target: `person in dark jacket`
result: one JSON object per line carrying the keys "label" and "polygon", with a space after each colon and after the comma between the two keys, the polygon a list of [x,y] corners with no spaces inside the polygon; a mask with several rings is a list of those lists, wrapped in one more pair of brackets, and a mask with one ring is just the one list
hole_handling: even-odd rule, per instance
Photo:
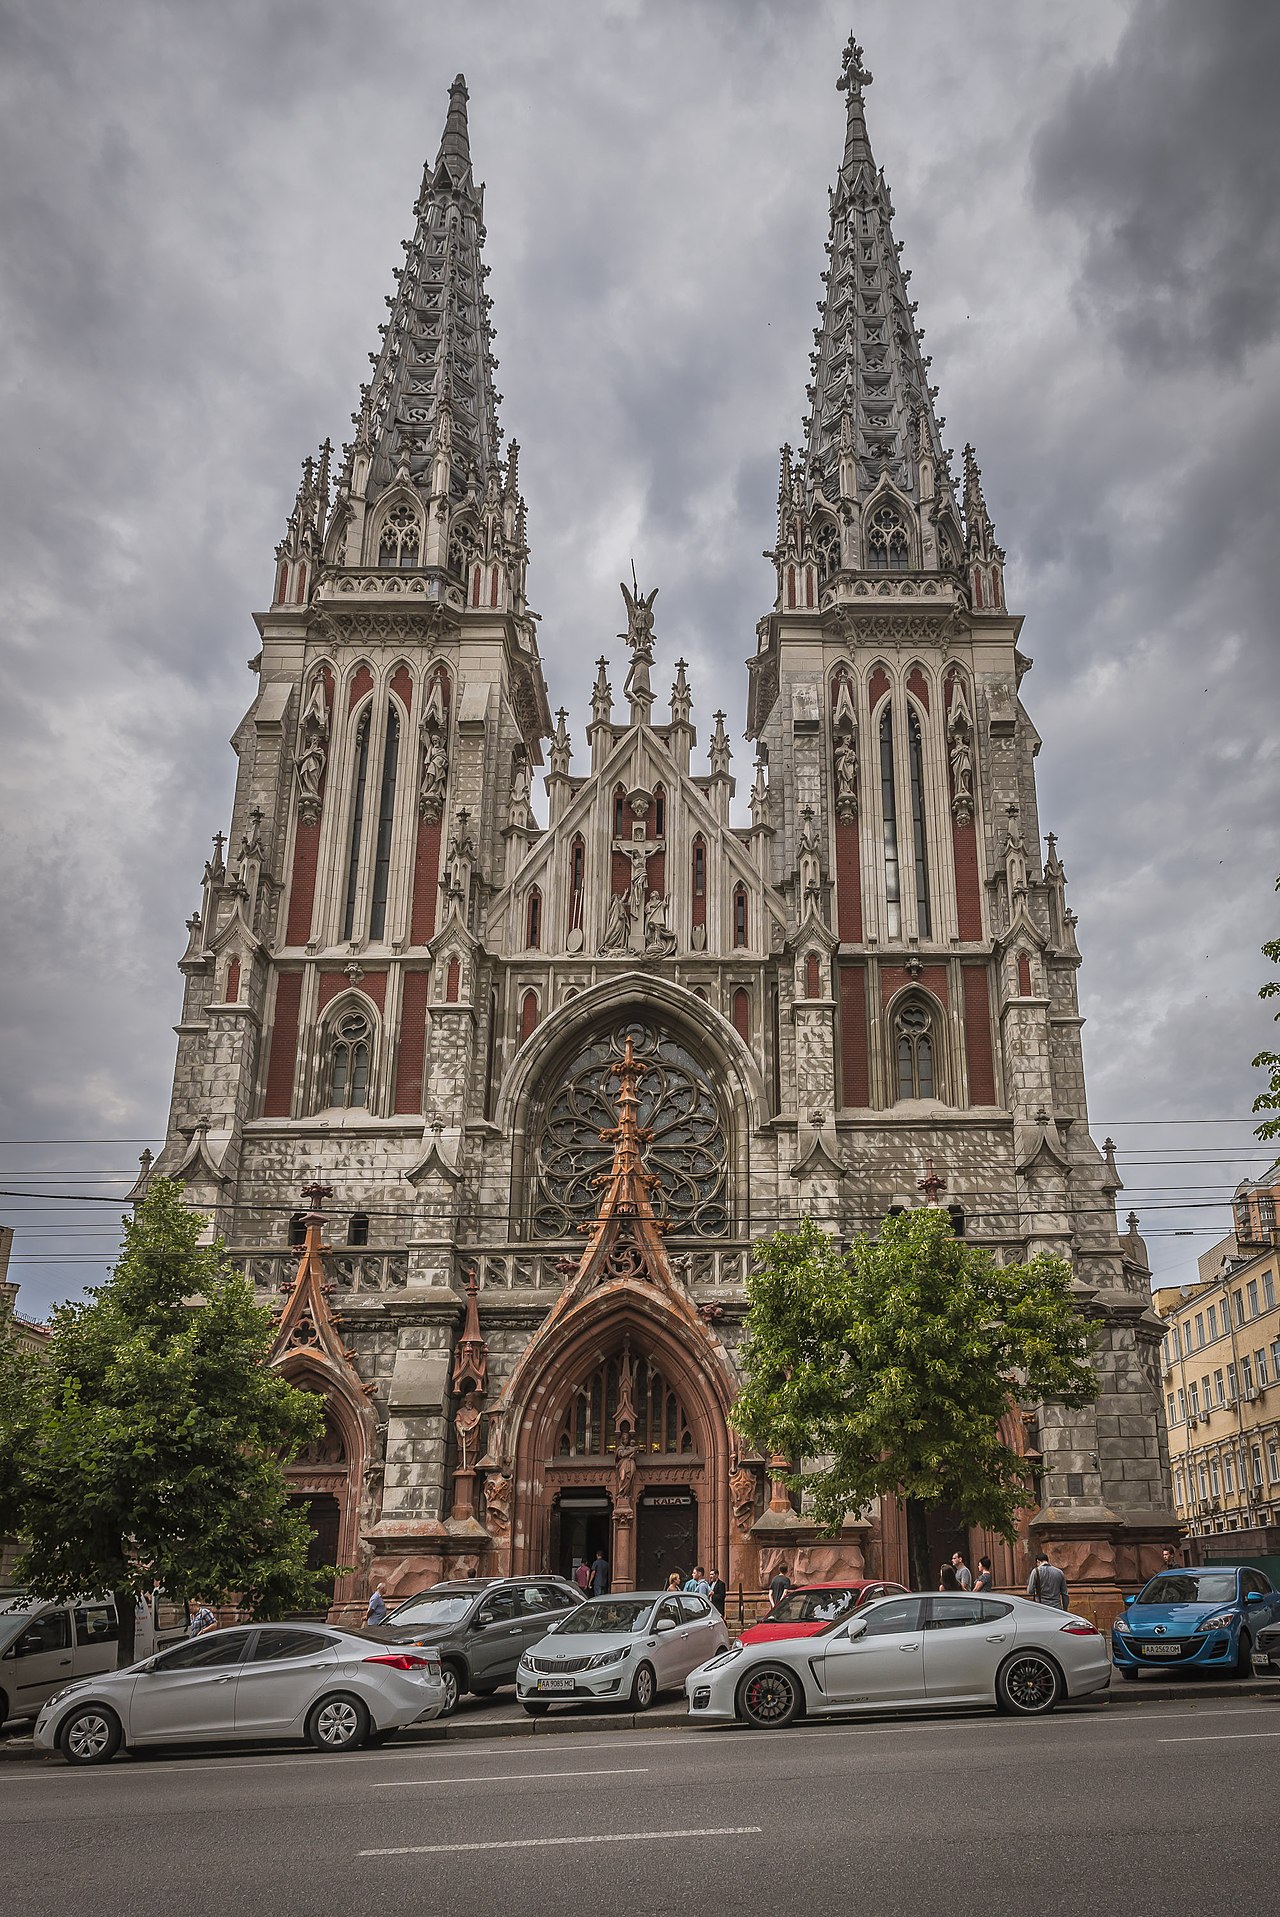
{"label": "person in dark jacket", "polygon": [[709,1591],[710,1601],[713,1607],[723,1618],[725,1614],[727,1597],[727,1589],[724,1581],[720,1576],[717,1570],[713,1568],[709,1574]]}
{"label": "person in dark jacket", "polygon": [[591,1593],[597,1598],[609,1593],[611,1568],[610,1562],[601,1550],[597,1554],[591,1566]]}
{"label": "person in dark jacket", "polygon": [[792,1582],[785,1569],[780,1566],[772,1576],[769,1585],[770,1604],[775,1607],[792,1587]]}

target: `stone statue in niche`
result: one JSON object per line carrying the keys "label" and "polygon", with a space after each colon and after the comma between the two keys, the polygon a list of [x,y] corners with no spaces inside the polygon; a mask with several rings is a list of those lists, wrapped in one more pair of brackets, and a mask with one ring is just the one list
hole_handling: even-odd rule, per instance
{"label": "stone statue in niche", "polygon": [[1010,915],[1016,912],[1019,901],[1025,898],[1028,890],[1028,867],[1026,846],[1020,827],[1018,806],[1011,803],[1006,809],[1010,821],[1006,841],[1005,857],[1006,875]]}
{"label": "stone statue in niche", "polygon": [[460,1470],[467,1471],[474,1469],[478,1452],[479,1434],[483,1415],[478,1407],[475,1391],[468,1391],[464,1395],[454,1420]]}
{"label": "stone statue in niche", "polygon": [[618,1516],[624,1511],[630,1512],[634,1505],[637,1447],[629,1432],[619,1439],[615,1454],[615,1488],[614,1511]]}
{"label": "stone statue in niche", "polygon": [[510,1481],[503,1473],[496,1473],[485,1478],[484,1488],[485,1524],[491,1535],[506,1535],[510,1525]]}
{"label": "stone statue in niche", "polygon": [[953,816],[959,825],[967,825],[973,820],[973,783],[972,726],[961,687],[957,680],[953,693],[947,729],[949,759],[951,772]]}
{"label": "stone statue in niche", "polygon": [[806,804],[801,810],[801,827],[798,846],[799,860],[799,874],[801,898],[806,903],[816,898],[821,890],[821,863],[819,842],[814,809]]}
{"label": "stone statue in niche", "polygon": [[748,1532],[754,1520],[757,1488],[756,1472],[739,1457],[730,1470],[729,1479],[732,1515],[735,1526],[742,1533]]}
{"label": "stone statue in niche", "polygon": [[835,796],[837,817],[846,824],[856,819],[858,812],[858,795],[859,761],[856,730],[851,727],[837,736],[834,747],[834,763],[836,790]]}
{"label": "stone statue in niche", "polygon": [[654,629],[653,604],[659,589],[655,587],[646,597],[640,593],[633,569],[633,590],[620,581],[620,587],[627,607],[628,623],[627,632],[623,635],[633,654],[623,694],[631,703],[634,717],[638,707],[642,718],[646,718],[654,703],[649,674],[653,663]]}
{"label": "stone statue in niche", "polygon": [[628,894],[614,895],[611,901],[600,951],[604,953],[628,949],[630,941],[630,918]]}
{"label": "stone statue in niche", "polygon": [[455,815],[453,828],[447,849],[448,878],[447,889],[450,898],[457,902],[459,910],[465,914],[469,895],[469,885],[475,853],[475,843],[469,831],[470,810],[461,807]]}
{"label": "stone statue in niche", "polygon": [[421,724],[422,766],[419,791],[419,812],[423,822],[435,822],[441,817],[449,766],[449,760],[442,724],[429,713]]}
{"label": "stone statue in niche", "polygon": [[646,900],[644,918],[646,956],[662,957],[674,955],[677,947],[677,937],[667,924],[668,901],[666,897],[652,891]]}
{"label": "stone statue in niche", "polygon": [[318,819],[321,806],[321,789],[326,762],[329,733],[326,687],[323,673],[317,671],[300,722],[299,752],[295,760],[299,817],[303,822],[313,823]]}

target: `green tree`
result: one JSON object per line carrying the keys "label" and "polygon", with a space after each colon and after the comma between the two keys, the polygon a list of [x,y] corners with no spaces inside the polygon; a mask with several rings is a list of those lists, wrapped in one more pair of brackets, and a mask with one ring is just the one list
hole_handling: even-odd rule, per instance
{"label": "green tree", "polygon": [[[955,1236],[946,1213],[932,1206],[885,1219],[876,1237],[859,1237],[846,1252],[812,1220],[760,1242],[748,1284],[749,1308],[739,1360],[746,1381],[732,1416],[742,1434],[766,1453],[815,1462],[792,1478],[811,1493],[816,1522],[834,1534],[846,1512],[865,1510],[877,1497],[899,1497],[920,1508],[950,1506],[967,1526],[987,1527],[1012,1540],[1031,1489],[1027,1461],[1000,1436],[1000,1421],[1019,1398],[1054,1399],[1079,1407],[1096,1399],[1099,1384],[1088,1356],[1088,1328],[1072,1304],[1067,1263],[1044,1255],[1023,1266],[998,1266],[987,1250]],[[917,1584],[927,1581],[916,1526],[912,1569]]]}
{"label": "green tree", "polygon": [[[1263,1140],[1271,1140],[1280,1137],[1280,1054],[1273,1050],[1263,1050],[1252,1060],[1253,1067],[1269,1072],[1269,1088],[1255,1098],[1252,1108],[1254,1112],[1270,1111],[1278,1115],[1261,1122],[1256,1128],[1256,1136]],[[1280,939],[1266,941],[1262,948],[1263,955],[1274,964],[1280,966]],[[1270,979],[1259,988],[1259,996],[1264,999],[1280,996],[1280,979]],[[1276,890],[1280,892],[1280,878],[1276,878]],[[1280,1023],[1280,1009],[1273,1016]]]}
{"label": "green tree", "polygon": [[289,1508],[282,1464],[323,1427],[319,1398],[290,1386],[266,1365],[272,1341],[271,1313],[255,1304],[249,1283],[227,1262],[223,1245],[198,1243],[206,1221],[183,1205],[180,1185],[157,1178],[125,1230],[123,1251],[110,1278],[83,1302],[62,1305],[54,1313],[51,1339],[38,1364],[8,1346],[0,1356],[0,1529],[28,1541],[17,1574],[38,1596],[53,1599],[106,1590],[114,1592],[120,1623],[119,1663],[133,1661],[135,1599],[159,1583],[177,1600],[201,1594],[216,1602],[234,1598],[257,1617],[321,1602],[322,1574],[307,1571],[309,1529],[304,1515]]}

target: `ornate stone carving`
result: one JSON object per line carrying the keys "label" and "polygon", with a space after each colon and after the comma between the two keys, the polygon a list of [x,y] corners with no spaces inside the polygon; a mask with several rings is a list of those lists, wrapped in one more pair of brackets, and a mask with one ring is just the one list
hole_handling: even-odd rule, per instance
{"label": "ornate stone carving", "polygon": [[667,923],[668,899],[652,891],[646,900],[644,916],[645,938],[645,955],[651,957],[671,957],[677,949],[677,936]]}
{"label": "ornate stone carving", "polygon": [[836,813],[842,823],[849,823],[857,819],[859,764],[856,728],[851,725],[847,730],[837,735],[834,748],[834,764],[836,788]]}
{"label": "ornate stone carving", "polygon": [[500,1472],[487,1477],[484,1484],[485,1524],[492,1536],[506,1536],[510,1527],[510,1503],[511,1489],[510,1480]]}
{"label": "ornate stone carving", "polygon": [[951,780],[951,795],[953,816],[959,825],[968,825],[973,819],[973,787],[972,720],[965,697],[963,682],[958,676],[953,682],[947,724],[947,735]]}
{"label": "ornate stone carving", "polygon": [[449,758],[442,719],[428,711],[420,726],[422,761],[419,789],[419,812],[423,822],[436,822],[441,817],[449,768]]}
{"label": "ornate stone carving", "polygon": [[459,1471],[469,1472],[474,1470],[479,1452],[479,1435],[484,1415],[477,1404],[477,1392],[469,1389],[463,1396],[454,1419],[455,1436],[458,1449]]}
{"label": "ornate stone carving", "polygon": [[313,823],[320,815],[322,787],[329,741],[329,720],[326,683],[322,672],[316,672],[301,719],[298,756],[295,761],[299,816],[304,822]]}

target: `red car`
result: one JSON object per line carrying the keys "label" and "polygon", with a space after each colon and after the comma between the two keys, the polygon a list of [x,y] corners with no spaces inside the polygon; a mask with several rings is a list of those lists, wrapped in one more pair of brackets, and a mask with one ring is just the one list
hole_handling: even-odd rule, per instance
{"label": "red car", "polygon": [[741,1633],[741,1643],[750,1644],[781,1638],[816,1635],[872,1599],[905,1593],[905,1588],[898,1583],[870,1580],[848,1580],[837,1583],[804,1585],[791,1588],[764,1618]]}

